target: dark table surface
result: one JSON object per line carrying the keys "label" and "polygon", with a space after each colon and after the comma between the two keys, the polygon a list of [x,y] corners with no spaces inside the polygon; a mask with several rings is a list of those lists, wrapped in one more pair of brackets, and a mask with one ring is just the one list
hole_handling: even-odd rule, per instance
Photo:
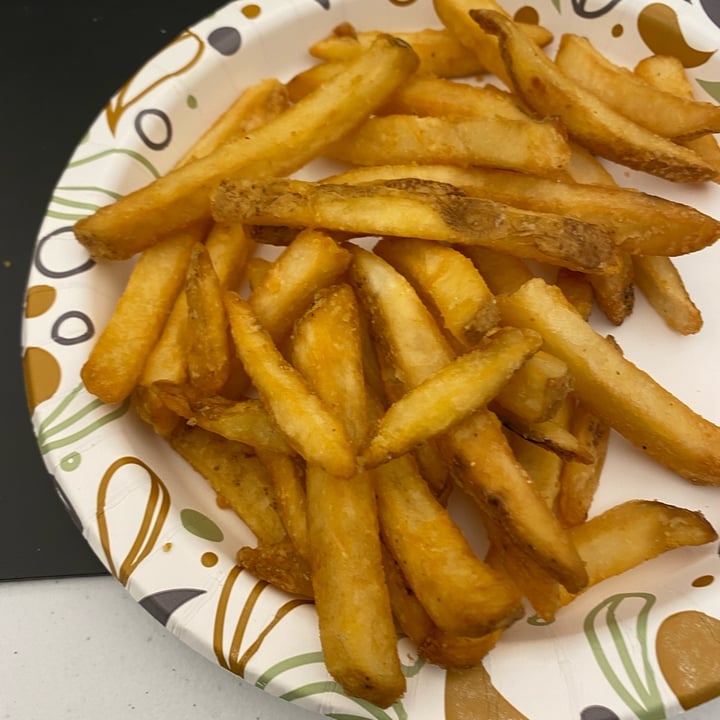
{"label": "dark table surface", "polygon": [[38,452],[25,400],[20,342],[21,322],[26,280],[38,228],[55,182],[78,141],[107,100],[150,57],[185,28],[222,5],[221,0],[73,0],[72,4],[45,0],[3,0],[2,7],[4,31],[0,51],[2,106],[0,119],[0,216],[4,219],[0,240],[0,334],[3,343],[0,352],[0,456],[4,464],[0,476],[0,579],[88,574],[104,572],[58,497]]}

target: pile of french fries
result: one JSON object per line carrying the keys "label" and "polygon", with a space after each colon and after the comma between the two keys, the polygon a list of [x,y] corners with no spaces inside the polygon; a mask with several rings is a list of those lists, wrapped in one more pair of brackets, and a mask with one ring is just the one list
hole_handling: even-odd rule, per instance
{"label": "pile of french fries", "polygon": [[[613,65],[581,37],[564,36],[554,59],[543,49],[553,37],[546,28],[517,24],[492,0],[434,0],[442,28],[391,35],[342,26],[309,50],[319,62],[284,84],[271,78],[248,89],[167,175],[76,223],[76,237],[98,260],[139,257],[119,304],[81,371],[87,389],[108,403],[132,397],[138,414],[199,472],[256,535],[257,546],[239,548],[237,563],[286,591],[314,598],[327,668],[348,693],[387,707],[406,690],[396,647],[398,629],[413,641],[421,658],[449,669],[476,666],[528,605],[546,621],[585,589],[674,547],[706,544],[718,536],[701,513],[648,500],[629,501],[590,518],[612,429],[659,462],[690,482],[720,486],[720,428],[698,415],[623,356],[614,339],[600,336],[587,321],[595,305],[618,325],[632,312],[635,285],[678,333],[697,333],[703,321],[670,257],[706,248],[720,236],[720,222],[686,205],[617,186],[597,156],[677,182],[712,182],[720,172],[720,153],[712,134],[720,130],[720,108],[693,99],[682,66],[671,57],[648,57],[633,70]],[[476,505],[489,541],[486,555],[479,557],[446,509],[449,496],[458,487]],[[315,181],[294,179],[293,173],[321,156],[348,163],[346,171]],[[276,244],[275,260],[256,249]]]}

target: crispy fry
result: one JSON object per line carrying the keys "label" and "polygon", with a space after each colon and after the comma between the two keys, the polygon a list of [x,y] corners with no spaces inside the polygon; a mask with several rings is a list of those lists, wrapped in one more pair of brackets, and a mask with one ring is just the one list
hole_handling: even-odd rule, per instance
{"label": "crispy fry", "polygon": [[562,119],[570,135],[593,152],[621,164],[678,182],[694,182],[713,179],[718,173],[695,153],[634,123],[612,109],[602,101],[562,74],[558,67],[507,18],[499,13],[489,10],[471,10],[471,16],[485,32],[498,38],[503,59],[511,85],[527,105],[540,115],[558,116]]}
{"label": "crispy fry", "polygon": [[615,347],[592,329],[566,301],[560,290],[548,285],[542,279],[534,279],[512,294],[498,299],[504,321],[514,325],[536,329],[543,336],[546,348],[566,362],[573,372],[577,395],[598,417],[602,418],[643,451],[683,477],[700,484],[720,485],[720,428],[697,414],[624,357]]}
{"label": "crispy fry", "polygon": [[74,227],[77,239],[96,257],[126,258],[153,244],[164,234],[210,215],[210,195],[222,178],[234,176],[252,177],[281,175],[295,171],[356,125],[386,99],[394,89],[416,69],[418,58],[407,44],[384,34],[340,74],[303,100],[252,133],[230,141],[208,155],[173,171],[77,223]]}
{"label": "crispy fry", "polygon": [[293,544],[287,538],[272,544],[264,544],[254,547],[246,546],[239,549],[236,554],[236,562],[238,566],[244,568],[261,580],[265,581],[286,592],[309,598],[313,598],[313,590],[308,563],[297,553]]}
{"label": "crispy fry", "polygon": [[390,240],[382,239],[375,245],[374,252],[392,265],[407,278],[421,298],[461,349],[468,349],[480,340],[499,320],[493,296],[483,278],[469,259],[453,248],[433,242],[416,239],[395,238]]}
{"label": "crispy fry", "polygon": [[287,437],[288,441],[307,461],[316,463],[341,478],[354,475],[356,465],[353,451],[344,426],[309,388],[298,373],[284,359],[265,330],[260,325],[250,306],[235,293],[230,291],[225,294],[225,304],[236,349],[266,408],[274,421]]}
{"label": "crispy fry", "polygon": [[661,90],[627,68],[614,64],[595,48],[587,37],[567,33],[562,36],[554,62],[564,74],[586,90],[592,93],[617,112],[658,135],[675,139],[687,139],[708,133],[720,132],[720,106],[681,97],[675,94]]}
{"label": "crispy fry", "polygon": [[[405,683],[398,657],[391,608],[383,570],[373,478],[364,472],[347,479],[332,476],[316,465],[309,462],[306,472],[309,553],[321,641],[328,670],[348,692],[382,706],[390,705],[405,691]],[[341,417],[354,449],[363,443],[368,431],[367,403],[365,394],[358,308],[352,289],[347,285],[338,285],[318,293],[311,306],[296,325],[292,337],[292,359],[320,398]],[[327,372],[329,366],[343,372]]]}
{"label": "crispy fry", "polygon": [[[678,547],[703,545],[717,539],[717,534],[701,513],[655,501],[645,500],[631,500],[616,506],[572,529],[572,536],[588,568],[589,587],[638,565],[664,552]],[[566,593],[561,593],[561,601],[566,604],[573,598]]]}
{"label": "crispy fry", "polygon": [[[593,308],[594,300],[594,291],[588,275],[561,268],[558,272],[556,278],[555,283],[561,290],[569,302],[586,321],[590,316]],[[518,289],[519,285],[511,291]]]}
{"label": "crispy fry", "polygon": [[[333,183],[364,183],[406,178],[415,178],[454,185],[468,194],[539,212],[555,212],[609,229],[621,249],[634,254],[659,255],[678,255],[698,250],[713,244],[720,236],[720,222],[689,206],[635,190],[615,187],[581,184],[587,181],[567,183],[497,169],[481,168],[461,168],[456,166],[402,165],[350,169],[329,179]],[[486,281],[491,283],[492,277],[487,273]]]}
{"label": "crispy fry", "polygon": [[480,636],[506,626],[518,618],[522,613],[519,597],[512,587],[475,555],[459,529],[429,490],[410,455],[404,455],[381,466],[374,471],[381,531],[385,541],[401,568],[410,586],[433,621],[439,628],[453,635]]}
{"label": "crispy fry", "polygon": [[670,327],[685,335],[699,332],[703,324],[702,314],[690,297],[680,274],[670,258],[662,256],[635,256],[633,260],[635,282],[652,306]]}
{"label": "crispy fry", "polygon": [[535,333],[525,334],[511,328],[501,328],[479,344],[475,349],[459,356],[410,390],[389,408],[378,423],[375,433],[361,458],[366,467],[372,467],[409,450],[420,442],[441,434],[479,408],[484,407],[523,362],[539,348],[542,341]]}
{"label": "crispy fry", "polygon": [[[554,175],[564,168],[569,159],[570,153],[562,128],[553,121],[516,120],[497,115],[482,117],[434,117],[397,114],[371,118],[328,148],[327,154],[335,159],[358,165],[399,164],[414,162],[420,164],[446,163],[463,167],[474,166],[496,167],[539,175]],[[514,138],[511,144],[504,140],[509,137]]]}
{"label": "crispy fry", "polygon": [[540,445],[527,440],[513,432],[508,432],[508,439],[514,454],[528,474],[537,490],[549,507],[554,508],[560,485],[560,473],[564,464],[562,459],[557,454]]}
{"label": "crispy fry", "polygon": [[199,473],[206,479],[215,491],[247,525],[261,543],[272,544],[283,540],[287,535],[273,506],[272,489],[263,466],[257,458],[248,452],[247,446],[226,439],[197,427],[179,426],[168,439],[171,446]]}
{"label": "crispy fry", "polygon": [[131,393],[142,372],[145,361],[157,340],[177,294],[181,289],[192,249],[202,232],[200,228],[190,228],[167,237],[139,259],[110,320],[99,337],[81,371],[81,376],[88,391],[107,403],[121,402]]}
{"label": "crispy fry", "polygon": [[254,288],[249,300],[250,305],[261,323],[277,343],[290,332],[293,323],[304,312],[316,291],[332,283],[345,271],[350,261],[349,253],[338,246],[329,235],[313,230],[306,230],[299,233],[295,239],[267,270]]}
{"label": "crispy fry", "polygon": [[468,245],[478,244],[504,250],[514,255],[592,272],[600,272],[615,265],[615,246],[609,233],[599,227],[550,213],[536,213],[471,196],[448,184],[411,179],[353,185],[347,184],[314,183],[296,180],[224,181],[215,196],[213,211],[217,219],[259,224],[322,227],[332,230],[348,231],[362,235],[391,235],[444,241]]}

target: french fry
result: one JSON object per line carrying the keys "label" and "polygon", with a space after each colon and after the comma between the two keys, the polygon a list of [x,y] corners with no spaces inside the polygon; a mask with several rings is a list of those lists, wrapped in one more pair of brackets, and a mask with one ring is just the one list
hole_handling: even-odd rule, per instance
{"label": "french fry", "polygon": [[[398,655],[390,602],[383,570],[373,478],[364,472],[349,478],[334,477],[313,463],[308,463],[306,470],[307,507],[307,529],[312,579],[325,662],[329,671],[348,692],[384,707],[395,701],[406,689]],[[291,354],[294,364],[306,378],[320,398],[341,417],[353,447],[358,448],[368,434],[367,402],[364,383],[358,307],[352,289],[347,285],[338,285],[319,292],[311,306],[294,327]],[[336,368],[339,372],[327,372],[328,367]]]}
{"label": "french fry", "polygon": [[226,177],[278,176],[295,171],[360,122],[389,96],[417,67],[417,57],[408,45],[384,34],[339,75],[271,121],[246,136],[231,140],[210,154],[173,171],[76,223],[74,229],[77,238],[95,257],[113,259],[127,258],[153,244],[164,234],[210,216],[210,197],[219,182]]}
{"label": "french fry", "polygon": [[519,462],[527,472],[538,492],[550,508],[554,508],[560,485],[560,476],[564,463],[558,454],[536,443],[530,441],[513,432],[508,432],[508,440],[515,456]]}
{"label": "french fry", "polygon": [[[459,43],[451,33],[444,29],[424,29],[419,31],[393,32],[394,36],[408,43],[419,56],[418,74],[443,78],[461,78],[483,74],[484,70],[475,53]],[[329,36],[311,45],[310,54],[319,59],[334,62],[352,59],[371,44],[380,33],[376,31],[357,32],[349,23],[343,23]],[[522,28],[541,46],[548,44],[552,39],[552,35],[546,28],[521,23]]]}
{"label": "french fry", "polygon": [[508,625],[522,614],[520,599],[514,588],[478,558],[457,526],[429,490],[410,455],[404,455],[382,465],[374,471],[381,531],[385,542],[400,566],[411,588],[435,624],[450,635],[481,636]]}
{"label": "french fry", "polygon": [[293,451],[282,434],[271,420],[262,403],[257,399],[249,398],[239,401],[235,401],[219,396],[203,396],[190,386],[179,386],[161,381],[151,386],[165,406],[180,417],[184,418],[190,425],[197,426],[232,441],[242,443],[258,450],[286,455],[292,455]]}
{"label": "french fry", "polygon": [[[583,184],[589,180],[569,183],[491,168],[464,168],[446,165],[403,165],[357,168],[335,175],[328,181],[336,184],[374,182],[412,178],[445,183],[461,188],[467,194],[538,212],[555,212],[610,229],[619,248],[632,254],[649,255],[679,255],[702,249],[714,243],[720,236],[720,224],[717,220],[686,205],[638,191],[624,188]],[[486,282],[492,282],[491,273],[487,273]],[[589,170],[585,169],[582,177],[589,177]]]}
{"label": "french fry", "polygon": [[[603,580],[623,572],[672,549],[685,546],[698,546],[717,540],[717,533],[701,513],[651,500],[631,500],[613,507],[571,530],[572,536],[588,568],[589,587],[597,584]],[[566,593],[561,593],[561,601],[565,604],[573,598]]]}
{"label": "french fry", "polygon": [[[583,587],[586,580],[582,564],[567,534],[532,485],[526,473],[513,456],[496,416],[488,411],[479,411],[447,432],[441,439],[441,448],[450,460],[455,481],[476,502],[489,523],[500,523],[506,533],[557,579],[571,587]],[[452,352],[429,312],[407,281],[381,258],[355,247],[350,271],[351,279],[372,319],[374,332],[383,352],[391,358],[399,381],[408,389],[417,385],[452,360]]]}
{"label": "french fry", "polygon": [[[561,290],[570,303],[584,319],[588,319],[592,312],[594,301],[594,291],[588,275],[561,268],[558,272],[555,281],[555,283]],[[520,285],[514,288],[511,291],[518,289]]]}
{"label": "french fry", "polygon": [[[506,16],[506,11],[494,0],[434,0],[433,5],[438,16],[447,29],[460,43],[475,54],[482,66],[508,84],[508,75],[496,39],[481,32],[471,19],[470,11],[477,8],[488,8]],[[542,42],[539,34],[533,37],[528,35],[532,42],[541,46],[551,39],[552,35],[548,31],[544,31],[546,35]],[[522,27],[522,32],[538,32],[539,26],[533,31],[528,25]]]}
{"label": "french fry", "polygon": [[236,554],[236,562],[238,566],[247,570],[260,580],[267,582],[284,591],[293,594],[309,598],[313,598],[313,588],[308,564],[297,552],[293,544],[287,538],[272,544],[262,544],[254,547],[248,546],[241,547]]}
{"label": "french fry", "polygon": [[606,422],[600,419],[581,403],[577,403],[569,423],[570,429],[581,443],[592,450],[592,463],[582,463],[571,460],[565,462],[560,474],[556,508],[556,513],[563,524],[569,527],[579,525],[587,519],[599,482],[607,453],[610,434],[610,427]]}
{"label": "french fry", "polygon": [[475,348],[456,358],[411,389],[388,409],[378,422],[375,432],[361,458],[366,467],[372,467],[409,450],[421,442],[441,434],[476,410],[484,407],[525,360],[540,348],[542,340],[534,333],[526,334],[511,328],[500,328]]}
{"label": "french fry", "polygon": [[498,12],[477,9],[469,13],[483,31],[497,37],[510,85],[520,96],[525,103],[541,116],[557,116],[561,118],[571,136],[594,153],[637,170],[645,171],[676,182],[696,182],[713,179],[718,172],[694,152],[648,130],[619,114],[601,100],[566,77],[552,61],[510,20]]}
{"label": "french fry", "polygon": [[606,104],[625,117],[659,135],[674,139],[687,139],[709,133],[720,132],[720,106],[681,97],[673,93],[660,90],[629,69],[613,63],[595,48],[588,38],[568,33],[561,37],[555,60],[562,73],[589,92],[602,99]]}
{"label": "french fry", "polygon": [[331,237],[324,233],[312,230],[303,230],[259,279],[250,296],[249,303],[261,323],[277,343],[282,341],[289,333],[295,320],[303,313],[317,290],[331,284],[346,270],[351,258],[349,253],[337,245]]}
{"label": "french fry", "polygon": [[183,284],[191,252],[202,232],[197,228],[190,228],[171,235],[141,256],[109,321],[100,335],[81,371],[81,376],[88,391],[107,403],[118,403],[130,395],[140,376],[147,357],[161,333],[176,296]]}
{"label": "french fry", "polygon": [[[330,146],[326,152],[332,158],[357,165],[400,164],[414,162],[421,164],[433,164],[442,162],[463,167],[472,166],[484,166],[515,170],[538,175],[554,175],[564,168],[571,154],[562,128],[552,120],[536,121],[527,119],[517,120],[497,115],[482,117],[434,117],[397,114],[371,118]],[[505,142],[508,137],[514,138],[512,143]]]}
{"label": "french fry", "polygon": [[200,394],[211,395],[219,393],[230,377],[231,357],[227,318],[224,309],[221,285],[209,255],[204,245],[199,243],[194,246],[190,259],[185,285],[185,291],[188,308],[186,347],[188,374],[190,382]]}
{"label": "french fry", "polygon": [[355,455],[346,431],[343,425],[311,390],[296,370],[287,363],[268,334],[260,325],[249,304],[232,291],[225,293],[225,305],[238,355],[273,420],[287,437],[288,441],[307,461],[316,463],[332,474],[342,477],[352,477],[356,468]]}
{"label": "french fry", "polygon": [[313,183],[301,180],[224,181],[215,196],[213,213],[217,219],[258,224],[322,227],[331,230],[349,231],[361,235],[383,235],[420,238],[469,245],[480,245],[504,250],[514,255],[591,272],[600,272],[615,265],[615,247],[611,235],[597,226],[550,213],[537,213],[470,196],[452,185],[410,178],[411,179],[353,185],[347,184]]}
{"label": "french fry", "polygon": [[690,297],[680,274],[670,258],[662,256],[635,256],[633,260],[635,282],[650,304],[670,327],[685,335],[693,334],[699,332],[703,324],[702,314]]}
{"label": "french fry", "polygon": [[[692,86],[688,78],[684,67],[678,57],[655,55],[643,59],[635,66],[634,73],[658,89],[672,93],[682,98],[693,99],[694,95]],[[695,152],[711,165],[720,171],[720,147],[714,135],[709,134],[693,139],[679,142]]]}
{"label": "french fry", "polygon": [[565,361],[573,372],[577,395],[590,409],[643,451],[681,476],[699,484],[720,485],[720,428],[700,416],[623,356],[615,347],[596,332],[569,304],[560,291],[538,278],[528,282],[515,293],[498,298],[503,320],[513,326],[534,328],[543,336],[546,348]]}
{"label": "french fry", "polygon": [[556,413],[572,388],[572,377],[566,364],[558,358],[540,349],[518,369],[496,396],[494,402],[525,423],[530,424],[540,423],[551,419]]}
{"label": "french fry", "polygon": [[273,506],[273,493],[264,468],[255,455],[248,453],[247,446],[231,441],[199,428],[181,425],[167,439],[174,450],[205,478],[218,495],[245,523],[261,543],[271,544],[282,541],[286,536],[284,528]]}
{"label": "french fry", "polygon": [[499,322],[493,295],[472,261],[453,248],[433,242],[416,239],[395,238],[381,240],[374,246],[374,252],[392,265],[407,278],[423,301],[434,312],[439,323],[455,341],[459,349],[469,349]]}

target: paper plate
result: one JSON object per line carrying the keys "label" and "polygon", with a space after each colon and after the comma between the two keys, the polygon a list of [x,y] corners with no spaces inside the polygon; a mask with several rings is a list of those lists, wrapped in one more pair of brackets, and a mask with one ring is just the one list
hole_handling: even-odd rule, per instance
{"label": "paper plate", "polygon": [[[459,717],[457,707],[471,708],[463,717],[498,717],[537,720],[643,720],[674,717],[693,702],[689,685],[700,683],[707,699],[720,692],[720,561],[717,544],[674,551],[589,590],[546,625],[530,613],[509,630],[481,667],[448,686],[445,671],[419,661],[411,644],[400,639],[399,651],[408,681],[407,694],[384,711],[344,695],[324,669],[313,606],[263,584],[233,565],[236,548],[254,541],[251,533],[230,510],[218,508],[213,491],[127,408],[101,404],[82,387],[79,371],[124,285],[132,263],[94,263],[73,238],[72,222],[167,171],[178,157],[247,84],[271,75],[286,80],[311,61],[306,47],[345,20],[362,29],[404,30],[440,26],[429,0],[271,0],[256,3],[232,2],[185,32],[149,62],[110,100],[88,131],[59,180],[43,221],[29,276],[23,338],[28,395],[41,454],[94,551],[139,603],[194,649],[266,691],[323,714],[346,718],[434,720]],[[567,31],[587,36],[612,59],[630,66],[649,53],[674,53],[684,61],[699,97],[720,102],[720,12],[712,0],[650,2],[638,0],[507,0],[506,9],[527,21],[538,21],[558,35]],[[705,326],[698,335],[684,338],[669,330],[639,297],[633,316],[617,329],[596,318],[597,329],[615,334],[628,356],[701,414],[720,423],[720,389],[716,368],[720,352],[719,247],[677,260],[690,292],[704,314]],[[614,438],[593,514],[629,497],[654,498],[701,511],[720,528],[720,491],[691,485],[659,467],[620,439]],[[683,187],[614,167],[617,181],[676,199],[720,217],[720,191],[717,185]],[[697,673],[683,672],[683,650],[694,649]]]}

